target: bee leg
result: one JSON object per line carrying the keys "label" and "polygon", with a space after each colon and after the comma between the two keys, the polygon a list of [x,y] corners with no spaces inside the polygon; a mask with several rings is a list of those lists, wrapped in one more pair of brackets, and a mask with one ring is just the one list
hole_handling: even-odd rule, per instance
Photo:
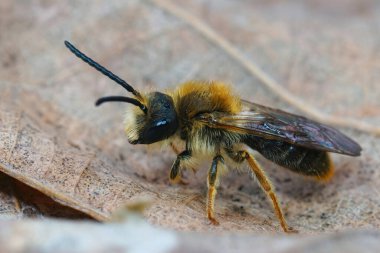
{"label": "bee leg", "polygon": [[191,158],[191,152],[187,150],[184,151],[178,155],[171,168],[170,175],[169,173],[169,178],[171,182],[176,183],[180,181],[181,179],[180,175],[181,169],[181,163]]}
{"label": "bee leg", "polygon": [[207,184],[208,188],[207,201],[207,205],[206,209],[208,218],[211,222],[211,223],[215,225],[219,225],[219,222],[215,219],[214,212],[214,207],[215,197],[217,192],[216,187],[218,186],[219,180],[218,165],[221,164],[219,163],[224,164],[224,160],[222,156],[218,155],[213,158],[212,164],[210,168],[208,173]]}
{"label": "bee leg", "polygon": [[269,180],[253,156],[248,153],[249,152],[243,151],[239,151],[238,153],[244,158],[247,160],[250,167],[252,171],[253,171],[261,186],[270,198],[272,202],[276,214],[284,231],[289,233],[292,232],[296,232],[292,228],[288,227],[282,211],[277,199],[277,198],[273,190],[273,188]]}

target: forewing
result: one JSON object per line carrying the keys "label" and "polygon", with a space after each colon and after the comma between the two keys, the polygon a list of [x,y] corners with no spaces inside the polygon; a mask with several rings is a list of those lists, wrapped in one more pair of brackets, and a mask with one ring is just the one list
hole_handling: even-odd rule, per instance
{"label": "forewing", "polygon": [[227,129],[229,130],[262,137],[267,139],[280,140],[299,146],[320,150],[344,154],[354,156],[360,155],[361,147],[354,141],[339,131],[331,127],[300,116],[246,101],[243,101],[243,110],[238,114],[229,114],[220,112],[206,113],[198,116],[197,120],[201,121],[211,127]]}

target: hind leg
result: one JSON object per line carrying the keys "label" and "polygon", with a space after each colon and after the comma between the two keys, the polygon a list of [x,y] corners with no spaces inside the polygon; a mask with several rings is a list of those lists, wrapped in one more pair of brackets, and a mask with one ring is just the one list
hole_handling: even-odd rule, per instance
{"label": "hind leg", "polygon": [[285,219],[277,198],[275,194],[272,186],[269,180],[266,175],[252,155],[251,155],[246,151],[242,151],[234,152],[231,150],[226,150],[227,154],[236,162],[242,162],[246,159],[252,171],[255,175],[259,182],[262,188],[270,198],[275,211],[276,215],[280,222],[280,224],[284,232],[296,232],[288,226]]}

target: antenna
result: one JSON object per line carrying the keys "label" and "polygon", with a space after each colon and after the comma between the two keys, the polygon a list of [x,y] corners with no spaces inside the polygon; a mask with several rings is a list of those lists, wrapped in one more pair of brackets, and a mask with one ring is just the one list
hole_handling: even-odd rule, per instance
{"label": "antenna", "polygon": [[142,100],[142,98],[141,94],[125,81],[104,67],[98,63],[87,56],[78,49],[68,41],[64,41],[66,47],[74,54],[88,64],[114,81],[119,84],[134,95],[138,100]]}
{"label": "antenna", "polygon": [[145,114],[147,113],[147,109],[146,106],[136,99],[122,96],[109,96],[105,97],[102,97],[97,100],[95,104],[97,106],[98,106],[105,102],[123,102],[130,103],[139,107]]}

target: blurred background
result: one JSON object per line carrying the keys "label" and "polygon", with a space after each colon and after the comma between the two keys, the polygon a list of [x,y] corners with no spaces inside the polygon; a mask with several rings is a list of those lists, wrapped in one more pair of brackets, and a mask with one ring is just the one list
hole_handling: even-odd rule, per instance
{"label": "blurred background", "polygon": [[[157,201],[143,214],[150,224],[177,231],[198,231],[202,233],[238,232],[255,236],[281,230],[265,195],[245,171],[240,172],[232,171],[222,182],[216,204],[216,214],[223,221],[220,227],[209,226],[204,214],[204,200],[206,191],[205,168],[196,173],[184,173],[189,185],[171,186],[166,178],[175,155],[169,150],[152,150],[128,144],[123,132],[123,123],[126,104],[109,104],[96,109],[93,105],[97,98],[107,95],[127,95],[123,89],[79,60],[64,47],[63,40],[68,40],[89,56],[114,72],[141,91],[159,90],[167,91],[188,80],[221,80],[232,85],[244,99],[317,119],[332,124],[361,144],[364,150],[361,158],[334,156],[336,175],[329,184],[320,184],[285,170],[259,157],[260,161],[273,181],[290,224],[306,234],[355,230],[378,230],[380,223],[379,175],[380,129],[380,2],[367,0],[255,1],[200,0],[186,1],[153,0],[149,1],[41,1],[1,0],[0,8],[0,109],[3,113],[0,128],[2,136],[16,135],[14,144],[3,144],[0,155],[3,207],[0,216],[16,218],[37,217],[57,217],[87,219],[106,219],[118,205],[138,195],[148,195]],[[25,135],[31,138],[31,143],[40,137],[51,141],[52,148],[42,149],[45,141],[29,146],[31,150],[38,149],[40,158],[52,151],[52,157],[73,155],[75,163],[62,165],[62,171],[70,167],[78,182],[70,184],[60,178],[51,163],[41,163],[18,150],[20,137]],[[15,115],[26,118],[25,123],[9,120]],[[81,189],[76,189],[82,177],[88,179]],[[54,207],[58,202],[70,207],[61,212],[66,207]],[[33,196],[25,199],[26,192],[35,192]],[[91,175],[80,174],[90,167]],[[32,126],[24,134],[22,126]],[[191,240],[202,240],[194,234]],[[100,190],[111,185],[113,190]],[[266,83],[263,75],[271,79]]]}

